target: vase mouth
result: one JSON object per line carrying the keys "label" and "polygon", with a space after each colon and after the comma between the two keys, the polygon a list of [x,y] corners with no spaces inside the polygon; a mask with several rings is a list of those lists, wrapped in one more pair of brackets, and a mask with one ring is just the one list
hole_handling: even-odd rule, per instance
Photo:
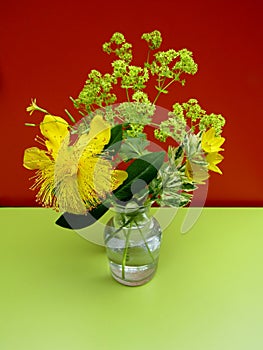
{"label": "vase mouth", "polygon": [[127,203],[121,202],[116,202],[112,203],[112,208],[115,212],[119,213],[130,214],[141,213],[147,211],[148,211],[151,206],[151,204],[149,203],[138,203],[135,201],[128,201]]}

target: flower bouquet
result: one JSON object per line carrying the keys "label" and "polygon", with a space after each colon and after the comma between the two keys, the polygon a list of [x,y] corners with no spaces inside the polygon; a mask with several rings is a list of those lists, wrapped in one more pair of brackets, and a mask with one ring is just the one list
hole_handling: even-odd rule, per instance
{"label": "flower bouquet", "polygon": [[35,98],[27,109],[30,115],[38,111],[45,114],[40,124],[32,123],[25,124],[31,126],[39,126],[42,136],[35,136],[41,148],[33,147],[24,150],[24,168],[35,171],[34,182],[30,189],[37,190],[36,200],[45,207],[52,208],[62,213],[56,222],[60,226],[71,229],[81,229],[89,226],[102,217],[112,207],[116,213],[105,226],[105,244],[112,274],[117,281],[129,285],[140,285],[150,280],[156,271],[161,241],[162,232],[157,220],[151,216],[149,208],[153,206],[166,207],[182,207],[190,203],[195,189],[206,183],[211,171],[221,174],[218,164],[223,159],[221,146],[225,140],[221,135],[225,120],[221,114],[207,114],[195,98],[183,103],[175,102],[170,111],[158,106],[157,102],[160,96],[168,93],[168,88],[173,84],[185,85],[185,77],[197,73],[197,66],[191,52],[184,48],[178,51],[171,49],[164,51],[160,50],[162,40],[161,33],[156,30],[150,33],[143,34],[141,38],[146,42],[146,59],[142,66],[132,64],[133,60],[132,44],[128,43],[122,33],[115,32],[109,41],[103,45],[103,51],[110,55],[115,55],[110,73],[102,73],[95,69],[90,72],[83,88],[76,99],[71,97],[74,109],[79,116],[78,120],[74,113],[65,110],[67,119],[51,114],[43,108],[38,106]]}

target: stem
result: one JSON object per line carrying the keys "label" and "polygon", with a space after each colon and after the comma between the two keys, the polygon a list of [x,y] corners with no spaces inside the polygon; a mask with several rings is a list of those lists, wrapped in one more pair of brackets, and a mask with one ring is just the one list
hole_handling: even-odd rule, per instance
{"label": "stem", "polygon": [[148,252],[150,256],[154,263],[154,261],[155,261],[153,256],[148,245],[142,232],[138,225],[136,220],[134,220],[135,223],[140,233],[145,245]]}
{"label": "stem", "polygon": [[80,112],[78,113],[85,117],[86,115],[86,114],[79,110],[78,112]]}
{"label": "stem", "polygon": [[161,93],[161,91],[158,91],[158,92],[153,102],[153,105],[155,105]]}
{"label": "stem", "polygon": [[125,247],[123,255],[122,264],[122,279],[125,279],[125,268],[127,257],[127,255],[129,247],[129,240],[131,232],[131,228],[129,228],[129,230],[126,236]]}
{"label": "stem", "polygon": [[[168,88],[174,81],[175,83],[175,79],[171,80],[166,86],[164,86],[164,82],[161,88],[161,89],[165,89],[164,90]],[[153,102],[153,104],[155,104],[161,93],[161,91],[158,91],[158,92]]]}
{"label": "stem", "polygon": [[40,107],[38,107],[37,110],[43,113],[45,113],[49,114],[50,113],[46,110]]}
{"label": "stem", "polygon": [[[163,87],[165,83],[165,81],[166,79],[163,80],[162,85],[161,87],[161,82],[160,84],[161,80],[159,76],[158,83],[158,87],[162,89],[163,89]],[[153,102],[153,106],[155,104],[161,93],[161,91],[158,91],[158,92]]]}
{"label": "stem", "polygon": [[163,89],[167,89],[174,81],[175,83],[175,79],[171,80]]}
{"label": "stem", "polygon": [[125,122],[124,118],[123,118],[118,115],[117,117],[123,124]]}
{"label": "stem", "polygon": [[147,55],[147,65],[149,63],[150,53],[151,50],[149,48]]}
{"label": "stem", "polygon": [[127,101],[130,102],[129,93],[128,92],[128,88],[124,89],[126,90],[126,93]]}
{"label": "stem", "polygon": [[131,217],[129,220],[128,220],[120,227],[106,240],[105,239],[105,244],[106,244],[118,233],[126,226],[131,223],[132,219]]}
{"label": "stem", "polygon": [[65,112],[69,118],[73,123],[77,123],[76,122],[74,118],[66,108],[65,111]]}
{"label": "stem", "polygon": [[160,126],[161,125],[153,122],[150,122],[149,124],[150,126],[154,126],[159,128]]}

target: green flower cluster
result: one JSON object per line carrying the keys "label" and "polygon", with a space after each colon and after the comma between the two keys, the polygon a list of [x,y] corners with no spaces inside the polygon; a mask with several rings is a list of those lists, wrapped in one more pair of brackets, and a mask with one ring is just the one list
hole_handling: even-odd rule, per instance
{"label": "green flower cluster", "polygon": [[113,53],[122,60],[123,60],[128,63],[130,63],[132,59],[132,46],[130,43],[126,42],[126,40],[123,34],[118,32],[117,32],[112,35],[112,36],[109,42],[104,43],[102,49],[103,47],[103,51],[109,54]]}
{"label": "green flower cluster", "polygon": [[154,55],[155,59],[151,63],[145,64],[149,69],[153,75],[157,75],[158,86],[157,90],[165,93],[169,92],[162,86],[167,78],[172,80],[172,82],[177,81],[184,85],[186,80],[181,80],[180,77],[182,73],[193,74],[197,73],[197,65],[194,61],[192,57],[192,53],[186,49],[175,51],[174,49],[170,49],[166,51],[160,51]]}
{"label": "green flower cluster", "polygon": [[225,124],[225,118],[220,114],[207,114],[205,110],[201,108],[196,99],[189,99],[188,102],[180,104],[178,102],[173,105],[173,111],[169,113],[170,117],[166,120],[160,123],[160,128],[155,130],[154,134],[157,139],[163,142],[170,136],[180,143],[182,142],[187,132],[188,132],[187,127],[190,123],[190,129],[189,131],[195,133],[198,128],[201,132],[213,127],[215,130],[217,137],[222,133],[222,129]]}
{"label": "green flower cluster", "polygon": [[[182,49],[178,51],[171,49],[154,53],[153,51],[159,49],[162,42],[161,33],[156,30],[150,33],[144,33],[141,38],[148,44],[148,52],[147,59],[141,67],[130,63],[133,61],[132,45],[127,42],[123,34],[118,32],[114,33],[108,42],[103,44],[103,51],[109,54],[114,54],[118,59],[111,61],[112,72],[103,74],[96,70],[92,70],[89,74],[85,84],[77,99],[74,100],[74,106],[83,112],[88,113],[99,108],[103,108],[111,104],[124,101],[117,101],[117,94],[114,89],[118,87],[125,90],[126,97],[126,101],[131,102],[136,101],[136,102],[157,104],[156,103],[160,95],[168,93],[168,87],[173,83],[178,82],[184,85],[185,81],[182,76],[186,74],[195,74],[197,71],[197,64],[193,61],[192,53],[186,49]],[[155,98],[150,98],[146,89],[150,88],[151,83],[157,92]]]}
{"label": "green flower cluster", "polygon": [[121,82],[121,87],[125,89],[130,89],[130,88],[136,91],[144,89],[146,87],[145,83],[148,81],[149,77],[148,70],[145,68],[143,68],[135,66],[130,66],[129,65],[127,74],[123,75]]}
{"label": "green flower cluster", "polygon": [[89,74],[84,87],[76,100],[73,100],[74,106],[79,109],[81,106],[85,106],[85,111],[88,113],[92,112],[93,109],[92,106],[96,106],[100,108],[106,105],[114,104],[117,99],[116,95],[111,92],[113,85],[117,83],[115,77],[107,73],[103,75],[97,70],[92,70]]}
{"label": "green flower cluster", "polygon": [[162,40],[161,33],[158,31],[156,30],[150,33],[144,33],[141,38],[147,42],[150,50],[154,50],[159,48],[161,46]]}

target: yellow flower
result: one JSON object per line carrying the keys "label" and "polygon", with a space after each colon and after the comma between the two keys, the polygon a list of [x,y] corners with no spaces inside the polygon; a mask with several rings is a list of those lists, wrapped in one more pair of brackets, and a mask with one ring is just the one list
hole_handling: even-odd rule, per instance
{"label": "yellow flower", "polygon": [[31,170],[36,170],[35,182],[31,189],[39,189],[37,196],[37,200],[47,207],[76,214],[84,214],[90,209],[96,207],[107,194],[117,188],[127,177],[127,172],[119,170],[113,170],[109,161],[100,156],[105,145],[109,142],[111,134],[109,124],[106,123],[101,116],[95,116],[90,124],[90,130],[88,134],[81,135],[75,143],[71,145],[70,135],[68,131],[68,123],[62,118],[49,115],[45,115],[43,122],[39,126],[44,139],[40,139],[47,149],[46,151],[33,147],[25,150],[24,157],[24,166]]}
{"label": "yellow flower", "polygon": [[220,163],[224,158],[223,156],[216,152],[211,152],[207,154],[206,159],[206,160],[208,164],[208,169],[212,171],[216,172],[220,174],[222,174],[222,171],[218,168],[216,164]]}
{"label": "yellow flower", "polygon": [[201,144],[202,148],[206,153],[206,160],[208,165],[208,169],[217,173],[222,174],[221,170],[218,168],[216,164],[220,163],[222,161],[224,157],[217,152],[222,151],[223,151],[223,149],[219,147],[224,143],[225,139],[225,138],[219,136],[215,136],[215,130],[216,129],[212,128],[202,134]]}
{"label": "yellow flower", "polygon": [[219,147],[224,143],[225,139],[225,138],[219,136],[215,136],[215,130],[216,129],[212,128],[202,134],[201,145],[203,150],[208,153],[214,152],[218,152],[223,150],[223,149]]}

